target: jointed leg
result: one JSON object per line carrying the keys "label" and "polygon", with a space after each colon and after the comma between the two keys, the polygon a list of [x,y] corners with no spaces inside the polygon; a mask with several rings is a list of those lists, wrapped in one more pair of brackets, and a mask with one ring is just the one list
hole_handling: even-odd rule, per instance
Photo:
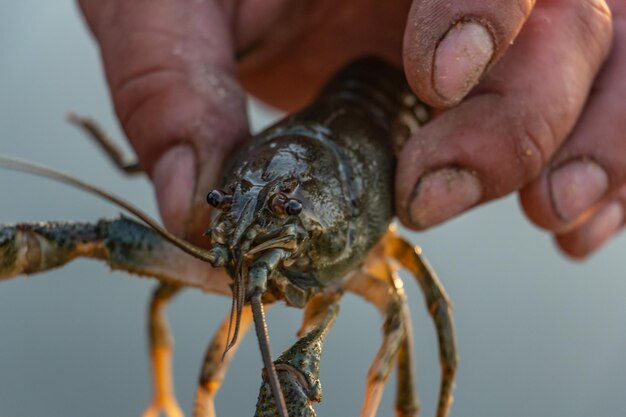
{"label": "jointed leg", "polygon": [[119,147],[114,142],[98,124],[94,120],[71,113],[67,117],[68,121],[82,128],[101,148],[107,155],[116,167],[126,174],[136,174],[142,172],[141,168],[137,162],[131,162],[127,161]]}
{"label": "jointed leg", "polygon": [[381,244],[386,256],[396,260],[413,275],[420,285],[425,298],[428,310],[434,321],[438,338],[440,360],[442,369],[442,377],[436,417],[447,417],[452,401],[452,394],[457,366],[457,355],[452,316],[452,307],[447,295],[433,270],[421,255],[421,249],[412,245],[395,234],[394,230],[390,230]]}
{"label": "jointed leg", "polygon": [[321,293],[310,299],[305,308],[303,314],[303,319],[300,328],[296,334],[300,339],[320,326],[320,323],[326,318],[330,310],[338,307],[338,303],[341,296],[341,293],[328,292],[330,293]]}
{"label": "jointed leg", "polygon": [[230,363],[238,347],[247,331],[252,323],[252,314],[249,306],[245,306],[242,311],[239,336],[237,340],[224,357],[223,355],[225,350],[230,324],[229,316],[225,319],[212,339],[205,355],[199,381],[199,386],[197,392],[194,413],[194,417],[215,417],[214,397],[221,386]]}
{"label": "jointed leg", "polygon": [[418,415],[419,409],[419,404],[414,374],[415,364],[413,353],[413,340],[411,319],[407,304],[405,302],[402,310],[403,320],[403,325],[405,329],[405,336],[401,344],[397,360],[397,381],[395,407],[396,409],[396,416],[401,417],[413,417]]}
{"label": "jointed leg", "polygon": [[143,417],[157,417],[162,410],[169,417],[183,417],[183,413],[179,406],[174,393],[171,368],[173,343],[164,311],[170,301],[178,292],[180,287],[170,284],[161,283],[153,294],[149,310],[149,338],[154,388],[152,404],[144,412]]}
{"label": "jointed leg", "polygon": [[346,289],[363,297],[374,304],[384,317],[383,334],[383,342],[369,370],[364,400],[361,412],[361,417],[372,417],[376,415],[386,383],[394,366],[397,365],[399,381],[396,404],[397,415],[405,417],[417,415],[417,401],[413,379],[410,322],[406,302],[402,288],[401,282],[390,265],[382,258],[373,256],[366,263],[361,273],[355,274],[346,285]]}

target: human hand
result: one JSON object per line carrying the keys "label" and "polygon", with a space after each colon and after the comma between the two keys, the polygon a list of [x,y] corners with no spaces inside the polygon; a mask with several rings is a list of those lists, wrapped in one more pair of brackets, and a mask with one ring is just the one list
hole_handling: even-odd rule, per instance
{"label": "human hand", "polygon": [[[601,75],[596,78],[611,42],[611,19],[603,1],[564,0],[536,6],[513,46],[508,49],[531,9],[532,1],[506,0],[447,2],[404,1],[391,9],[376,1],[312,2],[279,0],[238,4],[224,1],[138,0],[133,2],[81,0],[83,11],[102,48],[106,71],[118,117],[138,154],[142,166],[155,182],[160,210],[167,226],[175,232],[199,235],[200,224],[206,224],[205,194],[218,180],[223,159],[248,134],[243,92],[237,80],[235,54],[239,54],[239,77],[250,92],[288,110],[306,103],[325,79],[338,68],[358,55],[375,54],[404,67],[409,80],[420,97],[436,107],[455,105],[488,71],[462,104],[445,113],[415,135],[400,156],[396,188],[398,214],[404,223],[417,229],[432,226],[476,205],[525,187],[521,196],[525,209],[534,222],[554,232],[569,231],[558,239],[568,253],[581,257],[598,246],[604,236],[622,224],[622,204],[607,204],[626,177],[619,160],[619,144],[617,120],[610,116],[620,110],[605,103],[618,100],[621,81],[617,77],[618,69],[625,66],[623,28],[615,32],[616,45]],[[569,168],[553,169],[573,157],[598,181],[604,190],[589,193],[580,174],[578,187],[588,191],[572,195],[564,185]],[[467,49],[466,65],[451,42],[438,42],[448,32],[459,41],[465,27],[479,43]],[[612,91],[599,90],[586,100],[591,86],[611,85]],[[588,143],[591,128],[601,136],[595,147]],[[617,0],[611,4],[617,16],[625,14]],[[599,175],[588,160],[594,160],[605,169]],[[562,193],[548,191],[550,182],[557,184]],[[604,202],[593,206],[600,214],[585,209],[599,199]]]}
{"label": "human hand", "polygon": [[[429,227],[477,205],[519,190],[521,203],[528,216],[535,224],[552,232],[562,250],[574,257],[585,257],[623,227],[626,198],[626,140],[624,136],[626,88],[626,3],[619,0],[608,1],[576,0],[539,1],[531,12],[531,1],[485,0],[465,0],[456,2],[415,2],[410,13],[404,47],[404,62],[409,82],[424,100],[435,106],[455,105],[469,92],[462,102],[426,126],[408,143],[399,159],[396,202],[400,218],[407,225],[418,228]],[[459,22],[450,28],[450,22]]]}

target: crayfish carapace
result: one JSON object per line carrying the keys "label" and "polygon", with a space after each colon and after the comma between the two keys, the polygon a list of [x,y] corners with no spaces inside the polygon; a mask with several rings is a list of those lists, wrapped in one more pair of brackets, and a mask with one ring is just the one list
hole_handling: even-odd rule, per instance
{"label": "crayfish carapace", "polygon": [[[34,223],[0,227],[0,278],[52,269],[78,256],[99,258],[114,268],[157,278],[163,283],[155,293],[150,314],[150,338],[156,381],[155,401],[145,415],[157,415],[162,409],[171,417],[182,416],[172,392],[169,372],[171,345],[161,310],[180,287],[193,286],[233,296],[232,310],[208,348],[201,374],[195,409],[195,416],[214,416],[213,401],[242,333],[254,322],[265,367],[264,378],[257,405],[256,416],[315,416],[311,403],[321,399],[319,366],[324,336],[335,320],[341,295],[348,290],[375,304],[384,317],[383,342],[369,371],[361,416],[375,416],[385,384],[394,366],[398,371],[396,410],[398,416],[417,415],[417,398],[414,390],[411,330],[407,304],[397,272],[397,264],[412,274],[421,287],[437,330],[442,373],[437,417],[448,416],[456,367],[456,353],[450,303],[436,276],[415,248],[396,234],[392,225],[394,153],[415,129],[428,120],[429,110],[413,96],[401,72],[378,59],[367,58],[354,62],[336,75],[310,106],[290,116],[250,139],[231,159],[220,188],[209,192],[207,199],[216,213],[207,233],[210,243],[209,250],[200,249],[175,237],[127,203],[92,186],[51,171],[12,160],[1,159],[2,165],[46,175],[81,187],[121,204],[150,225],[146,227],[126,218],[89,224],[79,223]],[[304,321],[296,344],[272,362],[263,307],[280,300],[290,305],[305,308]],[[206,273],[206,260],[216,267],[224,267],[232,281]],[[83,127],[92,128],[88,121],[82,121]],[[178,248],[201,260],[190,258]]]}

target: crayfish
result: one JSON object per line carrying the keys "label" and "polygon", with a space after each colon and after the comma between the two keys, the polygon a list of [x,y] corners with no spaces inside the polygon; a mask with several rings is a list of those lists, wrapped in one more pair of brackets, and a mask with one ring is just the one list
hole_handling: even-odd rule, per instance
{"label": "crayfish", "polygon": [[[125,217],[93,223],[57,222],[28,223],[0,226],[0,279],[52,269],[80,256],[103,260],[113,268],[156,278],[161,282],[153,297],[149,316],[150,342],[156,389],[154,401],[144,416],[155,416],[162,410],[170,417],[183,416],[172,392],[169,370],[172,347],[163,315],[163,307],[181,287],[195,287],[232,297],[232,309],[208,347],[202,368],[195,409],[196,417],[214,416],[214,399],[241,337],[254,323],[264,364],[263,378],[255,416],[315,416],[312,403],[321,399],[320,360],[325,336],[335,320],[341,295],[350,291],[373,303],[384,317],[383,342],[369,370],[361,416],[376,416],[385,384],[394,366],[397,370],[396,415],[415,416],[418,410],[413,377],[412,343],[408,307],[397,271],[400,266],[412,274],[420,285],[437,331],[442,372],[437,417],[445,417],[449,414],[456,366],[456,353],[450,300],[419,250],[394,233],[392,196],[395,155],[409,135],[429,119],[429,109],[412,94],[401,72],[376,58],[364,58],[346,67],[330,80],[311,105],[251,138],[231,159],[219,188],[208,193],[207,200],[215,213],[206,233],[209,250],[202,249],[172,235],[138,209],[105,191],[47,168],[2,157],[0,165],[43,175],[86,189],[120,205],[142,220],[147,226]],[[263,307],[279,301],[305,310],[298,341],[273,362]],[[77,122],[103,140],[90,121],[80,118]],[[229,273],[211,277],[210,267],[223,267]]]}

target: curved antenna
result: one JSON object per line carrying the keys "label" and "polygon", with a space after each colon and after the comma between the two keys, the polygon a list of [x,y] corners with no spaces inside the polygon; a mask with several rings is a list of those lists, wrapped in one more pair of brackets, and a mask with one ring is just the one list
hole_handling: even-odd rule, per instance
{"label": "curved antenna", "polygon": [[277,412],[279,417],[289,417],[285,400],[280,384],[275,366],[272,360],[269,344],[269,339],[263,305],[261,298],[262,293],[253,294],[250,300],[256,332],[263,361],[266,372],[274,398],[276,404]]}
{"label": "curved antenna", "polygon": [[64,173],[45,166],[16,158],[3,155],[0,154],[0,167],[12,170],[23,172],[48,178],[64,183],[100,197],[122,208],[135,216],[142,221],[165,239],[185,252],[190,255],[213,265],[215,258],[215,254],[209,251],[200,248],[184,240],[177,237],[169,232],[154,219],[142,210],[122,198],[96,186],[83,181]]}

